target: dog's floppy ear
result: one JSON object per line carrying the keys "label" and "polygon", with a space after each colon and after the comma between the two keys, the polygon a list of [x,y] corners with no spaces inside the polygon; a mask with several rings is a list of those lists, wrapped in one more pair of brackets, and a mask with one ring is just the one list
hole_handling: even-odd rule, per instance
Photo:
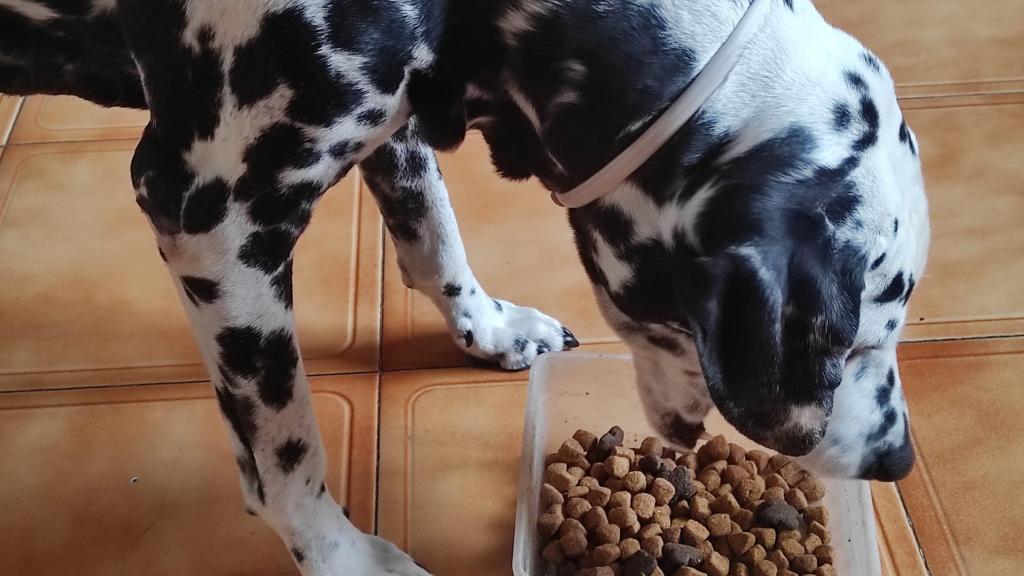
{"label": "dog's floppy ear", "polygon": [[857,332],[864,270],[863,258],[851,250],[838,248],[829,239],[821,243],[801,244],[769,243],[732,248],[705,260],[707,275],[699,305],[691,311],[691,322],[700,352],[701,362],[712,397],[723,416],[742,433],[761,444],[790,455],[802,455],[811,451],[824,435],[832,407],[833,392],[841,383],[844,364]]}

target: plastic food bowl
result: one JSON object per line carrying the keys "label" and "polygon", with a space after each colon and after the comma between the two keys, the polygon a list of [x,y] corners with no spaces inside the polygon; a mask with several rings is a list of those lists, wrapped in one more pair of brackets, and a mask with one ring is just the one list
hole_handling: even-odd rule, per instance
{"label": "plastic food bowl", "polygon": [[[587,429],[600,435],[613,425],[620,425],[626,432],[626,446],[637,446],[643,438],[655,434],[647,422],[635,385],[635,376],[630,356],[572,352],[549,354],[540,357],[531,371],[528,393],[519,484],[513,559],[514,576],[551,576],[539,555],[536,523],[545,456],[554,451],[578,429]],[[831,514],[830,526],[835,550],[835,567],[840,576],[880,576],[881,570],[873,507],[868,482],[824,479],[827,491],[824,502]],[[732,442],[751,448],[756,446],[737,432],[716,412],[709,415],[704,425],[711,435],[723,434]]]}

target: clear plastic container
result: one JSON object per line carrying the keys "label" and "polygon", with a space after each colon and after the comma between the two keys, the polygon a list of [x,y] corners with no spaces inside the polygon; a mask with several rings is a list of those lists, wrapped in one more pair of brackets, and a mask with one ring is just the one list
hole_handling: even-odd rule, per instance
{"label": "clear plastic container", "polygon": [[[513,559],[514,576],[550,576],[539,556],[536,526],[544,458],[578,429],[587,429],[599,434],[617,424],[626,431],[626,445],[638,445],[643,438],[654,434],[647,422],[635,385],[635,377],[630,356],[572,352],[543,355],[532,368],[528,393],[519,484]],[[831,514],[830,526],[836,558],[835,567],[840,576],[880,576],[881,568],[871,495],[867,481],[826,480],[827,493],[824,502]],[[750,447],[757,446],[738,434],[718,413],[712,413],[704,423],[710,435],[723,434],[733,442]]]}

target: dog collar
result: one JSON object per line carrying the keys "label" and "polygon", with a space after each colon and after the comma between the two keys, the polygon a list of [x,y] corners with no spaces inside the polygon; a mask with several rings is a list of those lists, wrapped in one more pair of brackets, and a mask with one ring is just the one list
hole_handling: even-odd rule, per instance
{"label": "dog collar", "polygon": [[586,205],[614,190],[640,167],[698,112],[707,100],[724,82],[738,61],[742,51],[757,31],[768,13],[771,0],[754,0],[729,36],[685,90],[655,122],[629,146],[599,171],[573,189],[564,193],[552,192],[552,198],[555,203],[566,208],[578,208]]}

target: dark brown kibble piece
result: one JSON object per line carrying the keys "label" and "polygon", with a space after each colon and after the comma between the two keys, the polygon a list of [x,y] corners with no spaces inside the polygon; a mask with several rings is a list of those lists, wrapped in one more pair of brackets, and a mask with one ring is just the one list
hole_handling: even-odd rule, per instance
{"label": "dark brown kibble piece", "polygon": [[761,523],[769,527],[787,529],[797,529],[800,524],[800,514],[794,507],[787,503],[782,501],[773,501],[764,503],[758,510],[757,516]]}
{"label": "dark brown kibble piece", "polygon": [[717,490],[722,484],[721,479],[717,471],[710,469],[705,469],[697,476],[697,480],[701,482],[707,490],[712,491]]}
{"label": "dark brown kibble piece", "polygon": [[602,544],[593,550],[592,555],[594,562],[597,566],[608,566],[619,559],[621,553],[618,546],[615,544]]}
{"label": "dark brown kibble piece", "polygon": [[730,547],[733,553],[736,557],[739,557],[750,549],[756,544],[756,540],[753,534],[746,532],[740,532],[728,535],[727,539]]}
{"label": "dark brown kibble piece", "polygon": [[627,559],[631,557],[640,550],[640,542],[635,538],[627,538],[620,540],[619,545],[622,559]]}
{"label": "dark brown kibble piece", "polygon": [[565,515],[570,518],[580,519],[583,515],[592,509],[592,505],[586,500],[582,498],[572,498],[563,507]]}
{"label": "dark brown kibble piece", "polygon": [[593,532],[594,541],[598,544],[611,544],[618,545],[621,540],[621,529],[619,526],[612,524],[607,524],[597,527]]}
{"label": "dark brown kibble piece", "polygon": [[578,558],[583,556],[587,549],[587,538],[586,531],[580,523],[574,519],[567,519],[562,525],[559,531],[560,537],[559,539],[563,550],[566,556],[570,558]]}
{"label": "dark brown kibble piece", "polygon": [[683,526],[682,535],[682,540],[684,544],[695,546],[699,546],[699,544],[707,539],[710,533],[704,525],[695,520],[690,520]]}
{"label": "dark brown kibble piece", "polygon": [[778,572],[778,567],[773,563],[767,560],[761,560],[756,563],[753,568],[753,576],[777,576]]}
{"label": "dark brown kibble piece", "polygon": [[730,576],[750,576],[750,570],[748,566],[744,564],[735,561],[732,565],[730,572]]}
{"label": "dark brown kibble piece", "polygon": [[814,550],[814,554],[817,559],[819,564],[834,564],[834,554],[832,546],[828,545],[823,545],[818,547]]}
{"label": "dark brown kibble piece", "polygon": [[546,545],[542,551],[542,557],[546,560],[552,563],[559,564],[565,562],[566,558],[564,551],[563,551],[559,540],[553,540]]}
{"label": "dark brown kibble piece", "polygon": [[742,561],[751,566],[753,566],[766,558],[767,554],[764,548],[759,544],[757,544],[741,556]]}
{"label": "dark brown kibble piece", "polygon": [[730,562],[728,558],[717,552],[713,552],[710,556],[706,558],[703,564],[703,570],[710,576],[728,576]]}
{"label": "dark brown kibble piece", "polygon": [[755,537],[757,543],[766,549],[773,549],[775,545],[777,537],[776,531],[771,528],[760,527],[750,528],[750,531]]}
{"label": "dark brown kibble piece", "polygon": [[805,574],[810,573],[817,569],[818,565],[817,558],[811,554],[805,554],[800,556],[793,558],[790,565],[794,572],[801,574]]}
{"label": "dark brown kibble piece", "polygon": [[814,576],[838,576],[833,566],[826,564],[818,567],[814,572]]}
{"label": "dark brown kibble piece", "polygon": [[642,442],[639,450],[641,454],[650,454],[661,457],[663,447],[661,441],[656,437],[651,436],[645,438]]}
{"label": "dark brown kibble piece", "polygon": [[800,489],[794,487],[785,493],[785,500],[797,510],[802,511],[806,509],[808,505],[808,500]]}
{"label": "dark brown kibble piece", "polygon": [[725,460],[729,454],[729,444],[724,436],[719,435],[714,437],[702,446],[698,452],[698,462],[703,465],[720,460]]}
{"label": "dark brown kibble piece", "polygon": [[739,511],[741,507],[734,496],[730,493],[727,493],[719,497],[709,505],[712,512],[732,515]]}
{"label": "dark brown kibble piece", "polygon": [[789,561],[781,550],[775,550],[768,554],[767,560],[768,560],[775,564],[780,570],[784,570],[789,568]]}
{"label": "dark brown kibble piece", "polygon": [[622,565],[622,576],[651,576],[658,566],[657,560],[652,556],[646,552],[638,549],[625,560]]}
{"label": "dark brown kibble piece", "polygon": [[640,458],[637,466],[639,470],[646,474],[657,476],[661,473],[664,468],[663,459],[653,454],[646,454]]}
{"label": "dark brown kibble piece", "polygon": [[573,435],[573,439],[577,441],[582,446],[585,451],[589,452],[593,447],[597,440],[597,436],[589,431],[580,429]]}
{"label": "dark brown kibble piece", "polygon": [[735,522],[739,525],[742,530],[747,531],[755,524],[755,516],[753,512],[747,509],[740,509],[732,517]]}
{"label": "dark brown kibble piece", "polygon": [[565,519],[560,507],[554,506],[549,511],[539,516],[537,522],[539,534],[544,538],[550,538],[559,530]]}
{"label": "dark brown kibble piece", "polygon": [[641,549],[656,558],[661,558],[664,542],[660,536],[653,536],[641,540]]}
{"label": "dark brown kibble piece", "polygon": [[593,506],[598,507],[603,507],[608,505],[612,493],[610,489],[605,487],[597,487],[589,490],[586,497],[587,501]]}
{"label": "dark brown kibble piece", "polygon": [[686,567],[698,567],[703,563],[704,555],[699,549],[689,545],[673,544],[666,544],[663,548],[662,557],[659,562],[660,567],[668,574],[672,574],[681,568]]}
{"label": "dark brown kibble piece", "polygon": [[593,507],[585,513],[583,515],[579,520],[588,532],[592,532],[598,528],[609,524],[606,509],[599,507]]}
{"label": "dark brown kibble piece", "polygon": [[693,481],[693,471],[686,467],[678,467],[670,471],[663,470],[660,476],[670,482],[675,488],[676,494],[674,499],[681,499],[688,500],[693,496],[696,491]]}
{"label": "dark brown kibble piece", "polygon": [[760,450],[755,450],[746,451],[745,458],[755,464],[759,473],[764,473],[769,465],[770,456],[766,453]]}
{"label": "dark brown kibble piece", "polygon": [[737,465],[729,465],[721,475],[722,481],[724,483],[733,486],[737,486],[739,482],[750,477],[749,472],[742,467]]}
{"label": "dark brown kibble piece", "polygon": [[690,517],[695,520],[703,522],[705,520],[712,514],[708,500],[700,496],[694,496],[690,501]]}
{"label": "dark brown kibble piece", "polygon": [[540,496],[540,505],[541,509],[547,509],[554,505],[559,505],[564,504],[564,498],[561,492],[548,483],[542,485]]}

